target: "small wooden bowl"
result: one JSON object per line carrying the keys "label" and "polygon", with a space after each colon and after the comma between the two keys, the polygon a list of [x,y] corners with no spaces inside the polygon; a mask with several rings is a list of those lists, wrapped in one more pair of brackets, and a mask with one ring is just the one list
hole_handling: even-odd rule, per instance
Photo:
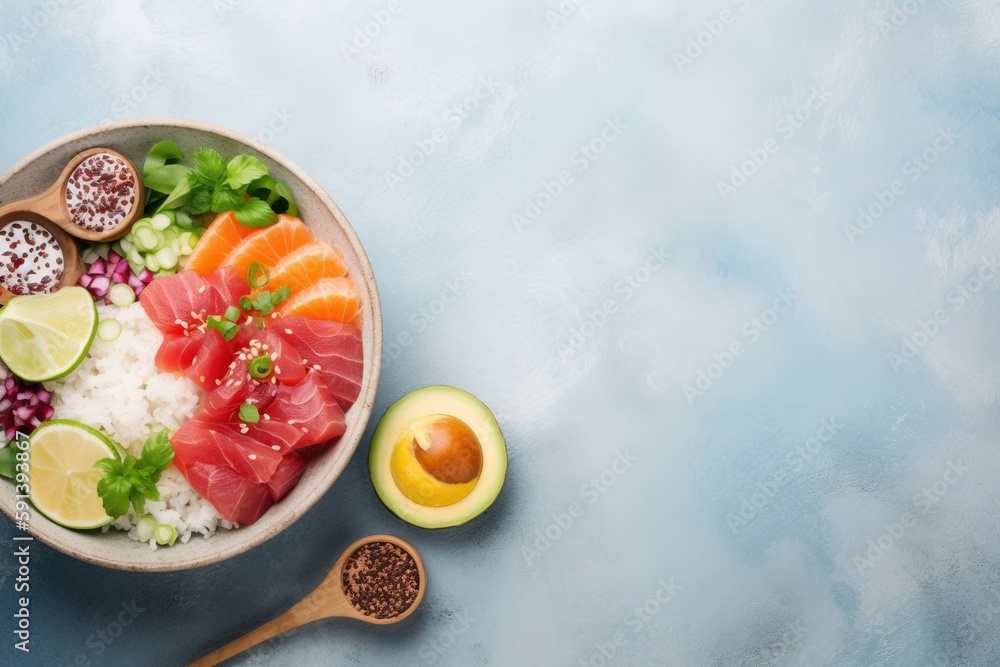
{"label": "small wooden bowl", "polygon": [[[59,245],[63,255],[63,274],[61,280],[56,284],[56,288],[61,288],[65,286],[75,285],[85,270],[75,240],[60,227],[49,219],[40,214],[31,211],[17,210],[11,210],[5,213],[0,212],[0,230],[16,221],[34,222],[49,231]],[[4,304],[15,296],[0,284],[0,305]]]}
{"label": "small wooden bowl", "polygon": [[[133,223],[142,217],[145,203],[145,194],[141,173],[128,158],[113,150],[99,147],[89,149],[79,153],[70,160],[54,184],[39,195],[11,203],[0,207],[0,220],[7,218],[12,213],[23,217],[31,213],[50,221],[62,228],[69,235],[88,242],[107,242],[115,240],[125,235]],[[130,213],[119,225],[110,230],[98,231],[86,230],[73,222],[66,200],[66,188],[73,171],[86,159],[94,155],[108,153],[124,161],[135,177],[135,186],[136,200]]]}

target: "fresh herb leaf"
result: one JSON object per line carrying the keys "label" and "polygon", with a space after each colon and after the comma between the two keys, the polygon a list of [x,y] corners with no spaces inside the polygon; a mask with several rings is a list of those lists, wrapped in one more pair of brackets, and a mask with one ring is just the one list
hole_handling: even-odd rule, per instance
{"label": "fresh herb leaf", "polygon": [[232,189],[238,189],[248,185],[252,182],[268,174],[268,170],[264,164],[258,159],[246,154],[241,154],[233,158],[225,168],[226,177],[225,184]]}
{"label": "fresh herb leaf", "polygon": [[115,518],[126,514],[130,504],[140,513],[144,511],[146,500],[158,500],[160,496],[156,485],[165,469],[170,466],[175,455],[169,440],[169,432],[165,429],[160,429],[149,437],[144,444],[139,458],[129,455],[120,461],[117,457],[101,459],[94,466],[105,473],[96,487],[107,515]]}
{"label": "fresh herb leaf", "polygon": [[160,167],[143,179],[144,186],[150,190],[165,193],[171,193],[177,185],[186,179],[191,172],[191,169],[181,164],[171,164]]}
{"label": "fresh herb leaf", "polygon": [[149,476],[154,483],[158,481],[160,476],[172,463],[174,456],[174,451],[169,440],[169,431],[165,429],[160,429],[147,438],[142,449],[139,461],[139,468],[153,467],[156,471]]}
{"label": "fresh herb leaf", "polygon": [[297,216],[298,212],[292,192],[287,185],[268,175],[260,178],[251,183],[247,189],[248,193],[263,200],[277,213],[286,213],[291,216]]}
{"label": "fresh herb leaf", "polygon": [[199,147],[194,154],[194,160],[195,168],[200,180],[207,184],[216,185],[220,183],[227,174],[227,168],[223,158],[216,150],[206,147]]}
{"label": "fresh herb leaf", "polygon": [[257,228],[270,226],[277,221],[277,215],[270,207],[267,203],[257,198],[250,198],[233,209],[237,220],[244,226]]}
{"label": "fresh herb leaf", "polygon": [[212,211],[217,213],[220,212],[233,210],[239,206],[244,201],[245,195],[239,190],[231,190],[224,187],[216,187],[212,195],[211,206]]}
{"label": "fresh herb leaf", "polygon": [[[185,178],[183,181],[179,182],[169,194],[164,198],[160,198],[162,200],[154,210],[157,213],[178,208],[184,206],[190,201],[191,187],[189,178]],[[156,201],[151,202],[148,198],[146,202],[156,204]]]}
{"label": "fresh herb leaf", "polygon": [[182,161],[183,155],[175,142],[171,140],[166,140],[157,143],[149,151],[143,165],[142,176],[144,181],[155,171],[164,166],[170,164],[175,164]]}
{"label": "fresh herb leaf", "polygon": [[258,423],[260,419],[258,408],[250,403],[243,403],[239,409],[239,413],[240,421],[247,423]]}

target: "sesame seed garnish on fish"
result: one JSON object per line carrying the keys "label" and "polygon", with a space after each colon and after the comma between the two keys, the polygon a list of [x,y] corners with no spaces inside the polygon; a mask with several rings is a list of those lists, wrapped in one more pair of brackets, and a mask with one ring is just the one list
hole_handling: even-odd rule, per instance
{"label": "sesame seed garnish on fish", "polygon": [[280,451],[281,447],[278,445],[272,445],[271,448],[276,451]]}
{"label": "sesame seed garnish on fish", "polygon": [[206,289],[207,285],[203,284],[199,287],[198,292],[199,294],[204,293]]}
{"label": "sesame seed garnish on fish", "polygon": [[294,332],[290,329],[288,328],[284,328],[286,329],[284,330],[286,334],[291,334]]}
{"label": "sesame seed garnish on fish", "polygon": [[265,413],[263,416],[264,420],[271,420],[270,415]]}
{"label": "sesame seed garnish on fish", "polygon": [[321,370],[321,366],[318,364],[313,364],[312,368],[316,370]]}
{"label": "sesame seed garnish on fish", "polygon": [[257,456],[254,454],[249,454],[249,459],[252,460],[256,460]]}
{"label": "sesame seed garnish on fish", "polygon": [[301,427],[302,432],[304,433],[308,433],[308,429],[305,427]]}

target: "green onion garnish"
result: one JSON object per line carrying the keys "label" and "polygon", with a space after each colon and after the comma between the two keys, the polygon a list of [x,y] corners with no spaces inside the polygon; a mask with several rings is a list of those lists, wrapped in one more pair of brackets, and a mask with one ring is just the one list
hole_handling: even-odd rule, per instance
{"label": "green onion garnish", "polygon": [[253,308],[259,312],[262,316],[268,315],[275,307],[272,305],[270,292],[266,291],[262,291],[256,295],[252,302]]}
{"label": "green onion garnish", "polygon": [[275,307],[284,301],[291,297],[291,293],[290,286],[285,285],[270,294],[270,302],[273,307]]}
{"label": "green onion garnish", "polygon": [[228,341],[233,339],[238,332],[239,328],[235,323],[213,316],[208,318],[206,325],[210,328],[216,329],[223,335],[224,339]]}
{"label": "green onion garnish", "polygon": [[260,263],[254,262],[248,268],[247,278],[249,286],[253,289],[259,289],[266,285],[269,281],[269,272],[267,267]]}
{"label": "green onion garnish", "polygon": [[252,359],[249,364],[249,372],[251,376],[256,379],[265,379],[271,374],[271,358],[267,355],[262,355]]}
{"label": "green onion garnish", "polygon": [[247,296],[242,296],[239,300],[239,307],[243,309],[249,311],[254,309],[254,305],[252,300]]}
{"label": "green onion garnish", "polygon": [[239,417],[242,422],[251,423],[255,424],[259,422],[260,416],[257,407],[249,403],[243,403],[239,409]]}
{"label": "green onion garnish", "polygon": [[240,318],[240,310],[234,306],[230,306],[225,310],[224,318],[232,322],[237,322]]}

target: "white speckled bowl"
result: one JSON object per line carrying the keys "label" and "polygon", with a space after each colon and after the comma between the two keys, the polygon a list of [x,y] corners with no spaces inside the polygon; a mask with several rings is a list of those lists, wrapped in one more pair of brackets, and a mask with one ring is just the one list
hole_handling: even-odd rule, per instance
{"label": "white speckled bowl", "polygon": [[[103,535],[100,531],[77,532],[56,525],[36,511],[31,511],[30,534],[65,554],[100,566],[133,571],[174,571],[209,565],[246,552],[287,528],[323,496],[342,472],[357,447],[372,412],[380,370],[382,343],[382,317],[373,271],[358,238],[338,206],[307,174],[275,151],[238,133],[192,120],[149,118],[116,122],[82,130],[51,143],[22,160],[0,178],[0,205],[37,194],[53,183],[71,157],[88,148],[100,146],[118,150],[141,168],[147,150],[159,140],[174,139],[188,158],[196,146],[208,145],[228,157],[245,151],[262,159],[274,177],[288,184],[295,196],[301,217],[318,237],[333,243],[343,252],[362,294],[364,320],[362,325],[365,366],[360,397],[347,414],[347,430],[336,445],[328,448],[313,460],[298,485],[254,524],[229,531],[221,530],[207,540],[195,534],[188,543],[151,551],[147,544],[132,541],[122,532],[113,530]],[[0,508],[12,518],[15,499],[13,485],[0,480]]]}

